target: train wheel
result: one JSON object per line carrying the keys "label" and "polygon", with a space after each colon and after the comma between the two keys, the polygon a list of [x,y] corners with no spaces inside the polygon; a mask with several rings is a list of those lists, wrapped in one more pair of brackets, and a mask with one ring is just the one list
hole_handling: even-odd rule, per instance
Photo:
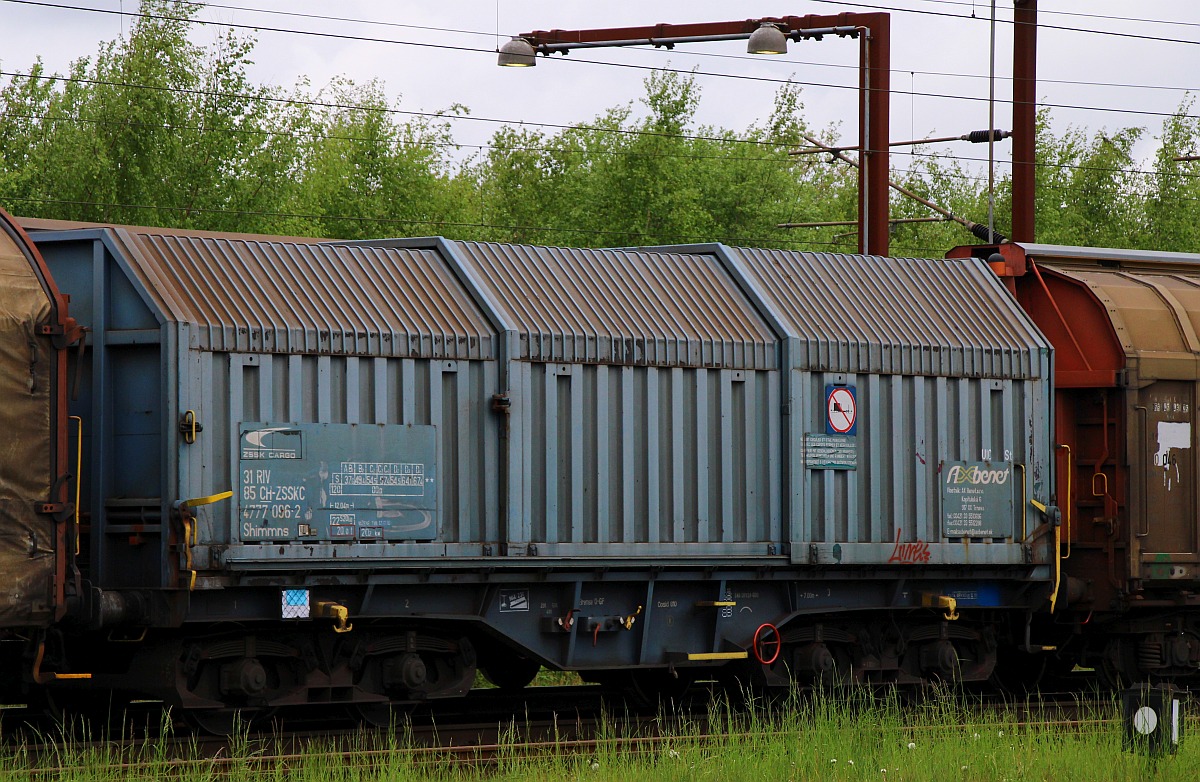
{"label": "train wheel", "polygon": [[356,721],[373,728],[385,730],[391,730],[403,724],[407,719],[412,709],[406,705],[385,701],[351,703],[347,708],[350,717]]}
{"label": "train wheel", "polygon": [[1116,693],[1127,689],[1130,685],[1130,679],[1123,673],[1117,664],[1105,657],[1095,668],[1099,685]]}
{"label": "train wheel", "polygon": [[726,665],[717,672],[716,677],[730,703],[740,707],[747,706],[770,696],[770,685],[764,666],[750,661],[742,661]]}
{"label": "train wheel", "polygon": [[75,690],[65,690],[55,691],[43,689],[30,699],[30,708],[38,711],[61,728],[64,734],[86,737],[118,736],[125,728],[126,711],[131,701],[118,693]]}
{"label": "train wheel", "polygon": [[669,706],[680,701],[695,679],[690,672],[683,670],[670,671],[666,669],[637,669],[624,671],[591,672],[585,675],[585,680],[601,684],[607,694],[620,699],[628,707],[639,710],[656,708],[661,704]]}
{"label": "train wheel", "polygon": [[678,705],[693,682],[693,677],[689,672],[678,670],[672,671],[664,669],[647,669],[631,671],[624,689],[630,701],[652,708],[660,704],[668,706]]}
{"label": "train wheel", "polygon": [[991,675],[991,683],[1003,692],[1019,695],[1034,693],[1038,690],[1046,673],[1050,656],[1046,654],[1031,654],[1018,649],[1005,647],[999,650],[997,663]]}
{"label": "train wheel", "polygon": [[521,690],[530,684],[541,670],[539,661],[513,654],[496,657],[488,657],[479,661],[480,669],[486,679],[500,689],[510,691]]}
{"label": "train wheel", "polygon": [[1098,680],[1101,685],[1114,691],[1122,691],[1131,686],[1138,677],[1137,662],[1132,643],[1116,639],[1108,644],[1095,667]]}
{"label": "train wheel", "polygon": [[182,718],[193,730],[215,736],[230,736],[250,730],[253,723],[269,720],[274,710],[252,710],[233,708],[215,708],[213,709],[184,709],[180,711]]}

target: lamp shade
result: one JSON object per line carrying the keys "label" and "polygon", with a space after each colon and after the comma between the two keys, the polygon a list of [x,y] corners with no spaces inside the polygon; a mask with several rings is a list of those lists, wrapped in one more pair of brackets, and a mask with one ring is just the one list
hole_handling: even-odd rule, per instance
{"label": "lamp shade", "polygon": [[536,65],[536,56],[532,45],[524,39],[519,37],[515,37],[501,46],[498,55],[498,65],[508,67],[527,67]]}
{"label": "lamp shade", "polygon": [[764,22],[749,37],[747,47],[748,54],[784,54],[787,50],[787,37],[776,25]]}

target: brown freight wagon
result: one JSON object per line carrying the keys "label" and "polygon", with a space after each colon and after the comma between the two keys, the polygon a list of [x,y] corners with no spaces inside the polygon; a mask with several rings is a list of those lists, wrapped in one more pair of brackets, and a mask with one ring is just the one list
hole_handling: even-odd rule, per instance
{"label": "brown freight wagon", "polygon": [[1060,657],[1093,665],[1110,684],[1194,676],[1200,661],[1200,514],[1197,504],[1198,469],[1195,410],[1200,369],[1200,254],[1105,249],[1012,243],[998,247],[962,247],[951,255],[986,258],[1055,348],[1055,437],[1058,444],[1056,501],[1062,511],[1061,584],[1056,615],[1045,617],[1043,641],[1060,646]]}

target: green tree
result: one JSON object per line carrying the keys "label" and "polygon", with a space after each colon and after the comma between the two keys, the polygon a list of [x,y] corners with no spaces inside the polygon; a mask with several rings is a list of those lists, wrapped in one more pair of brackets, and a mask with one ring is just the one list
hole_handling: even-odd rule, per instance
{"label": "green tree", "polygon": [[316,235],[353,238],[438,233],[444,221],[462,221],[466,209],[450,196],[454,170],[450,154],[456,149],[447,122],[417,118],[401,124],[386,99],[382,85],[375,81],[362,85],[338,79],[308,103],[316,107],[310,120],[311,132],[300,148],[300,167],[288,200],[291,209],[313,216],[311,228]]}
{"label": "green tree", "polygon": [[1090,137],[1085,131],[1072,127],[1056,137],[1051,130],[1049,112],[1042,111],[1038,119],[1037,158],[1036,229],[1039,242],[1073,245],[1114,246],[1136,246],[1142,234],[1142,201],[1144,197],[1144,181],[1136,172],[1137,164],[1133,157],[1133,148],[1144,132],[1142,128],[1125,128],[1114,132],[1100,131]]}
{"label": "green tree", "polygon": [[73,63],[65,81],[48,81],[39,65],[26,77],[13,77],[0,95],[5,117],[17,115],[27,118],[21,125],[9,125],[3,143],[6,170],[21,172],[18,195],[46,206],[42,214],[73,219],[216,228],[249,227],[242,219],[277,201],[276,186],[287,181],[286,173],[295,158],[291,136],[268,130],[276,118],[273,91],[253,85],[246,74],[253,43],[226,31],[206,50],[187,39],[196,6],[168,0],[147,0],[128,38],[104,44],[94,60],[83,58]]}
{"label": "green tree", "polygon": [[351,237],[433,232],[428,227],[463,217],[449,155],[453,143],[445,122],[419,120],[398,124],[379,84],[356,85],[341,79],[313,97],[302,84],[291,93],[254,84],[248,75],[254,41],[225,30],[206,48],[189,40],[197,7],[181,0],[147,0],[128,38],[104,44],[95,58],[75,60],[65,80],[47,80],[39,63],[28,77],[13,77],[0,93],[0,115],[6,120],[0,134],[0,193],[32,214],[69,219],[238,231]]}
{"label": "green tree", "polygon": [[803,121],[798,87],[787,86],[778,93],[774,110],[766,122],[739,132],[694,124],[701,93],[691,77],[661,71],[645,80],[644,116],[637,117],[631,105],[614,107],[587,124],[552,134],[508,127],[494,134],[488,155],[475,172],[485,206],[485,222],[497,226],[495,238],[556,244],[627,245],[721,241],[769,246],[800,246],[814,237],[777,228],[778,223],[853,206],[854,172],[826,166],[810,158],[793,159],[786,153],[812,133]]}
{"label": "green tree", "polygon": [[1190,115],[1195,101],[1189,97],[1180,106],[1174,116],[1164,122],[1161,143],[1154,160],[1154,173],[1151,179],[1145,201],[1146,237],[1150,245],[1162,249],[1184,252],[1200,252],[1200,164],[1194,161],[1179,161],[1175,158],[1193,155],[1200,149],[1200,120]]}
{"label": "green tree", "polygon": [[[521,126],[502,127],[479,156],[466,156],[451,131],[459,106],[439,115],[409,117],[375,80],[361,85],[342,78],[315,92],[305,82],[287,90],[257,84],[248,76],[255,40],[226,30],[206,45],[195,44],[197,6],[184,0],[147,0],[129,35],[103,45],[94,57],[76,60],[64,78],[51,78],[40,63],[0,87],[0,201],[26,214],[73,219],[343,238],[436,234],[465,238],[552,244],[610,246],[715,241],[773,247],[853,251],[857,245],[854,226],[781,230],[780,222],[853,221],[858,212],[857,170],[825,156],[788,154],[813,139],[836,145],[840,128],[811,129],[796,85],[781,87],[769,117],[742,130],[699,125],[695,120],[702,96],[694,77],[664,70],[646,78],[641,102],[612,107],[590,122],[553,133]],[[1152,172],[1141,172],[1134,152],[1146,130],[1131,127],[1092,133],[1071,127],[1056,132],[1047,111],[1038,115],[1038,241],[1194,251],[1200,242],[1198,165],[1174,160],[1199,148],[1200,128],[1187,101],[1164,125]],[[977,166],[920,148],[905,169],[894,164],[891,179],[962,217],[983,223],[987,214],[986,182]],[[913,222],[892,227],[892,252],[899,255],[940,255],[954,245],[976,241],[957,224]],[[1002,175],[996,183],[996,229],[1007,234],[1012,180]],[[929,208],[892,192],[892,217],[927,218]]]}

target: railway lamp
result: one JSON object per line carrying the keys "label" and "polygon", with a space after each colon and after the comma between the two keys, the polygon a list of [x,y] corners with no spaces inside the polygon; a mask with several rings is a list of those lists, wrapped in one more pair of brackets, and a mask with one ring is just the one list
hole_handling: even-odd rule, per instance
{"label": "railway lamp", "polygon": [[788,40],[819,39],[827,35],[859,40],[859,142],[854,149],[859,150],[859,253],[883,256],[889,255],[889,203],[890,19],[887,13],[844,13],[835,15],[786,16],[684,24],[664,23],[646,26],[568,30],[537,30],[516,36],[499,50],[499,65],[532,66],[536,55],[564,54],[577,49],[642,46],[671,49],[677,44],[745,40],[750,54],[785,54]]}
{"label": "railway lamp", "polygon": [[531,67],[536,65],[536,55],[533,47],[526,39],[514,36],[511,40],[502,45],[498,51],[498,65],[508,67]]}
{"label": "railway lamp", "polygon": [[763,22],[749,37],[746,51],[750,54],[772,55],[787,54],[787,38],[777,25],[769,22]]}

